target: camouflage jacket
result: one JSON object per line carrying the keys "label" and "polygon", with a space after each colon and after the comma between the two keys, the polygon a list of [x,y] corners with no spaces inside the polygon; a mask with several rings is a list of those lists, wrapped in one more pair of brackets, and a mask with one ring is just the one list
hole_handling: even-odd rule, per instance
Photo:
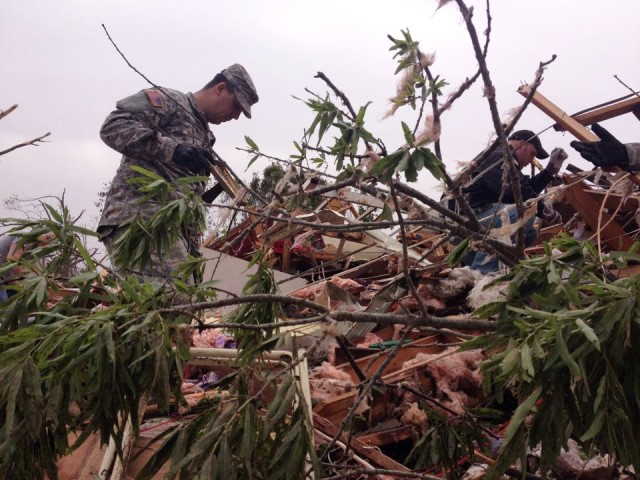
{"label": "camouflage jacket", "polygon": [[627,151],[629,164],[629,169],[635,171],[640,170],[640,143],[629,143],[625,145]]}
{"label": "camouflage jacket", "polygon": [[[210,149],[215,139],[202,112],[198,108],[192,94],[164,88],[160,89],[153,88],[142,91],[117,102],[116,108],[106,119],[100,131],[101,138],[108,146],[123,154],[121,162],[107,194],[98,227],[98,232],[104,232],[110,227],[114,227],[124,224],[139,215],[147,220],[162,207],[160,201],[151,199],[141,203],[142,193],[138,191],[138,185],[128,183],[128,180],[139,175],[130,166],[138,166],[156,173],[169,181],[192,175],[186,168],[172,161],[173,152],[178,144],[194,145],[206,149]],[[194,187],[200,195],[204,192],[204,183]]]}

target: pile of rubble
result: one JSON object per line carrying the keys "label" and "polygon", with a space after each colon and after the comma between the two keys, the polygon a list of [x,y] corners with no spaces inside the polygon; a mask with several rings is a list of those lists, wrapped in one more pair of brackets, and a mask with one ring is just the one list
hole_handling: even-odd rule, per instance
{"label": "pile of rubble", "polygon": [[[208,259],[205,278],[219,280],[220,291],[238,295],[252,269],[249,264],[254,251],[268,252],[280,290],[293,297],[308,300],[332,310],[373,314],[424,315],[451,321],[468,319],[475,308],[500,298],[501,288],[483,289],[490,279],[466,267],[451,268],[444,260],[457,246],[446,233],[430,227],[427,221],[401,229],[360,230],[361,219],[386,207],[382,198],[348,188],[322,194],[322,202],[311,212],[296,211],[272,215],[266,221],[256,209],[223,237],[214,236],[204,243],[203,254]],[[321,445],[337,438],[335,449],[352,450],[350,461],[359,466],[406,472],[416,471],[403,462],[409,453],[434,424],[428,413],[433,409],[448,422],[462,421],[473,409],[494,407],[493,400],[484,395],[479,365],[487,352],[459,349],[464,340],[481,333],[483,329],[427,328],[408,328],[406,324],[344,321],[331,325],[284,326],[285,339],[279,346],[280,350],[306,349],[308,365],[308,403],[312,413],[316,442]],[[541,229],[537,244],[525,250],[530,257],[542,252],[542,242],[561,232],[593,242],[603,249],[630,250],[640,231],[640,179],[623,172],[584,172],[569,164],[567,171],[547,193],[545,202],[557,212],[554,222]],[[581,140],[587,136],[584,126],[627,112],[640,113],[640,98],[631,99],[589,111],[573,118],[558,114],[548,100],[536,93],[533,102],[559,122],[558,129],[567,129]],[[612,460],[600,456],[585,460],[574,441],[558,460],[554,473],[557,478],[607,479],[620,474]],[[219,363],[215,368],[191,367],[185,373],[184,392],[191,406],[208,397],[208,392],[219,392],[219,383],[230,368]],[[193,334],[193,347],[217,352],[235,348],[234,339],[219,328]],[[463,478],[482,479],[492,461],[477,451]],[[221,169],[217,178],[236,203],[247,193]],[[311,316],[303,307],[287,305],[283,321]],[[485,432],[488,439],[498,449],[505,423]],[[159,435],[164,424],[153,418],[141,430]],[[415,202],[407,201],[401,207],[406,218],[415,217]],[[378,387],[363,393],[363,383],[375,375]],[[529,452],[529,472],[536,472],[537,452]],[[229,310],[211,312],[211,322],[219,321]],[[621,275],[638,274],[638,265],[613,274]],[[310,180],[304,187],[308,192],[319,184]],[[147,408],[148,418],[155,414],[152,407]],[[441,471],[420,471],[439,476]]]}

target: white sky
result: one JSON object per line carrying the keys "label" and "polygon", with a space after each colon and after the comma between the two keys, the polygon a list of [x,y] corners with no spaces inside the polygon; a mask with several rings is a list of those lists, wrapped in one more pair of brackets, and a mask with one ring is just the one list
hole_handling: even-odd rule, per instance
{"label": "white sky", "polygon": [[[24,197],[64,194],[74,216],[84,210],[86,226],[95,227],[99,213],[93,205],[103,184],[113,177],[121,156],[100,142],[98,130],[117,100],[148,86],[119,56],[100,25],[104,24],[128,60],[156,84],[185,91],[199,90],[216,72],[238,61],[250,72],[261,99],[253,108],[253,117],[212,127],[217,138],[216,151],[242,175],[248,162],[247,155],[234,149],[245,146],[244,135],[249,135],[265,153],[285,158],[294,151],[291,141],[298,140],[314,115],[292,96],[307,98],[305,87],[323,95],[327,87],[313,76],[322,70],[350,99],[356,109],[371,100],[366,127],[385,142],[389,152],[402,145],[401,119],[413,126],[417,113],[405,109],[391,119],[381,120],[395,91],[395,66],[387,34],[397,37],[407,27],[425,52],[437,52],[433,72],[449,82],[445,96],[477,70],[467,32],[454,1],[436,12],[436,0],[327,0],[316,2],[296,0],[174,1],[4,0],[0,12],[0,110],[19,103],[19,108],[0,122],[0,150],[51,131],[50,141],[38,147],[24,147],[0,158],[0,200],[15,194]],[[491,3],[493,22],[488,64],[497,92],[498,107],[503,116],[524,99],[515,91],[522,82],[531,82],[539,62],[558,56],[547,70],[540,92],[570,113],[631,93],[613,77],[614,73],[633,88],[640,89],[640,51],[640,0],[495,0]],[[479,82],[443,118],[442,150],[445,163],[454,172],[458,161],[468,161],[484,148],[493,130],[490,115]],[[622,141],[640,141],[640,124],[632,114],[602,123]],[[540,136],[547,151],[561,145],[570,155],[569,162],[589,168],[568,145],[572,137],[549,130]],[[532,105],[517,127],[540,131],[553,123]],[[420,172],[419,188],[435,198],[441,195],[427,172]],[[467,0],[474,8],[479,35],[485,30],[485,2]],[[12,214],[0,206],[0,217]]]}

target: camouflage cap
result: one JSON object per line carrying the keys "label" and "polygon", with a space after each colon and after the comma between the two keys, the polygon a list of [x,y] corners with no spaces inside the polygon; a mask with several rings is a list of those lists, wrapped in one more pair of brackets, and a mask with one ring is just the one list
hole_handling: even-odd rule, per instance
{"label": "camouflage cap", "polygon": [[254,85],[248,73],[242,65],[238,64],[234,64],[220,72],[231,85],[237,100],[241,107],[246,117],[251,118],[251,105],[252,105],[258,102],[259,98]]}

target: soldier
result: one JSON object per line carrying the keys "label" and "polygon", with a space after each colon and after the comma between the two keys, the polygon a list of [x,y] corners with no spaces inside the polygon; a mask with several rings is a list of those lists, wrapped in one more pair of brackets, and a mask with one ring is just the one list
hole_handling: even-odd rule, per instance
{"label": "soldier", "polygon": [[[130,168],[137,166],[156,173],[167,181],[174,182],[181,178],[197,175],[209,175],[210,167],[214,160],[212,148],[215,138],[208,124],[219,124],[239,117],[241,113],[251,119],[251,106],[259,100],[256,89],[247,71],[240,64],[234,64],[222,71],[200,90],[194,93],[183,93],[169,88],[153,88],[144,90],[117,102],[116,109],[106,119],[100,131],[101,138],[109,146],[123,155],[118,169],[107,194],[98,228],[98,233],[108,252],[114,269],[122,269],[115,259],[116,241],[131,223],[139,219],[148,220],[163,207],[161,198],[148,198],[142,201],[144,195],[130,180],[140,174]],[[126,271],[163,284],[172,284],[175,267],[192,255],[197,256],[200,234],[194,226],[182,232],[178,241],[170,247],[170,251],[152,255],[151,261],[135,271],[129,267]],[[203,193],[205,183],[192,183],[192,187],[199,196]],[[172,191],[167,200],[175,200],[179,194]],[[184,279],[189,283],[193,283],[193,279]]]}

